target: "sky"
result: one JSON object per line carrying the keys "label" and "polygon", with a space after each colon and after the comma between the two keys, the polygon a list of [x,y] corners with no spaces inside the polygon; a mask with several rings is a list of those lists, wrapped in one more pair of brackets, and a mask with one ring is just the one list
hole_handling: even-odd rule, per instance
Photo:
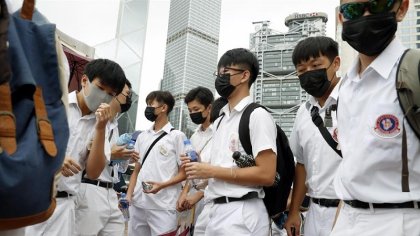
{"label": "sky", "polygon": [[[339,4],[339,0],[222,0],[218,58],[227,50],[239,47],[249,48],[249,34],[255,32],[255,26],[251,22],[269,20],[271,23],[270,27],[281,32],[286,32],[287,28],[284,24],[284,18],[293,13],[323,12],[328,14],[329,19],[327,23],[327,36],[335,38],[335,7]],[[116,29],[119,5],[119,0],[37,0],[36,5],[41,12],[63,32],[91,46],[100,44],[114,38]],[[163,74],[163,67],[165,54],[166,36],[169,14],[170,0],[149,0],[149,13],[140,86],[137,94],[140,94],[136,129],[145,129],[151,125],[142,115],[145,107],[144,98],[151,90],[157,90]],[[7,0],[14,7],[20,7],[22,0]]]}

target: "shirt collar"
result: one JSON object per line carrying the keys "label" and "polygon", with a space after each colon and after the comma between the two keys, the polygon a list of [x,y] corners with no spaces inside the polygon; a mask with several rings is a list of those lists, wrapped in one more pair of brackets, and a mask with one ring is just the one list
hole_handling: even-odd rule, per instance
{"label": "shirt collar", "polygon": [[[342,80],[343,79],[340,79],[331,92],[329,96],[325,102],[324,107],[325,107],[329,106],[332,102],[336,103],[338,98],[340,85]],[[306,109],[309,110],[310,110],[311,107],[316,105],[319,107],[320,107],[318,102],[314,97],[310,95],[308,100],[305,105]]]}
{"label": "shirt collar", "polygon": [[398,61],[401,56],[405,50],[405,49],[401,42],[396,38],[395,37],[392,41],[384,51],[369,65],[369,67],[376,71],[382,78],[387,79],[388,79],[391,72],[394,66]]}
{"label": "shirt collar", "polygon": [[[163,128],[155,133],[159,133],[163,131],[169,134],[171,131],[171,130],[173,127],[169,121],[164,127],[161,127]],[[154,124],[149,128],[149,132],[155,132],[154,129]]]}
{"label": "shirt collar", "polygon": [[69,92],[68,99],[69,104],[76,104],[78,106],[77,98],[77,94],[76,91],[74,91],[70,93]]}
{"label": "shirt collar", "polygon": [[[398,61],[405,50],[404,46],[402,44],[398,38],[394,38],[384,51],[371,63],[365,71],[373,70],[377,72],[383,79],[388,79],[391,72],[394,66]],[[344,77],[343,80],[349,79],[355,82],[358,82],[360,77],[358,72],[360,64],[359,63],[359,55],[354,61],[348,72]]]}
{"label": "shirt collar", "polygon": [[203,131],[202,128],[202,124],[201,124],[197,127],[196,132],[201,133],[203,133],[212,132],[213,126],[211,123],[209,126],[208,128],[207,126],[207,129]]}
{"label": "shirt collar", "polygon": [[[252,98],[250,96],[246,96],[234,107],[232,111],[234,110],[238,112],[241,112],[245,107],[251,103],[252,103]],[[221,109],[221,113],[230,114],[229,105],[229,103],[228,103]]]}

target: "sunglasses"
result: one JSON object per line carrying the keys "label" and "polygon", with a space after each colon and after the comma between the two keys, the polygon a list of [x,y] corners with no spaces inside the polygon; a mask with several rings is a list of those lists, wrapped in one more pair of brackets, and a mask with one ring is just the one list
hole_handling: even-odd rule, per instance
{"label": "sunglasses", "polygon": [[358,18],[364,15],[366,8],[370,13],[371,14],[375,14],[388,12],[392,9],[394,5],[398,0],[370,0],[366,2],[355,2],[347,3],[340,5],[340,13],[342,13],[343,17],[348,20],[353,20]]}

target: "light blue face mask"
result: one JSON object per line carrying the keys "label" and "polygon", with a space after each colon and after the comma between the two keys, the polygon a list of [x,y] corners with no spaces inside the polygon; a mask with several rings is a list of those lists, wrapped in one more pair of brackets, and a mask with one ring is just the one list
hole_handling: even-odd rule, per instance
{"label": "light blue face mask", "polygon": [[108,94],[104,91],[100,90],[98,86],[88,81],[89,86],[90,88],[89,95],[85,95],[85,89],[83,89],[83,94],[85,101],[86,104],[90,111],[96,111],[100,104],[103,103],[109,103],[112,99],[113,97]]}

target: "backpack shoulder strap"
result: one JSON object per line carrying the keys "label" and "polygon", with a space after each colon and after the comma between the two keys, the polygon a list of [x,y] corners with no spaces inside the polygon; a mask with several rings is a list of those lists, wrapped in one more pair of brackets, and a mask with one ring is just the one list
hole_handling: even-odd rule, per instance
{"label": "backpack shoulder strap", "polygon": [[251,114],[256,108],[261,107],[267,110],[265,107],[259,104],[255,103],[250,103],[245,109],[240,119],[239,126],[239,137],[241,144],[248,155],[252,155],[252,147],[250,137],[250,131],[249,127],[250,119]]}
{"label": "backpack shoulder strap", "polygon": [[[163,132],[159,137],[154,140],[152,144],[151,144],[146,152],[142,162],[141,165],[142,167],[149,154],[152,149],[158,141],[168,134],[167,132]],[[172,131],[175,129],[173,128],[170,130]]]}
{"label": "backpack shoulder strap", "polygon": [[318,107],[314,106],[313,107],[310,112],[311,114],[312,120],[315,125],[319,130],[324,139],[333,150],[342,158],[342,154],[340,149],[339,151],[338,146],[334,139],[332,137],[330,133],[324,125],[324,121],[323,120],[319,114],[319,110]]}

